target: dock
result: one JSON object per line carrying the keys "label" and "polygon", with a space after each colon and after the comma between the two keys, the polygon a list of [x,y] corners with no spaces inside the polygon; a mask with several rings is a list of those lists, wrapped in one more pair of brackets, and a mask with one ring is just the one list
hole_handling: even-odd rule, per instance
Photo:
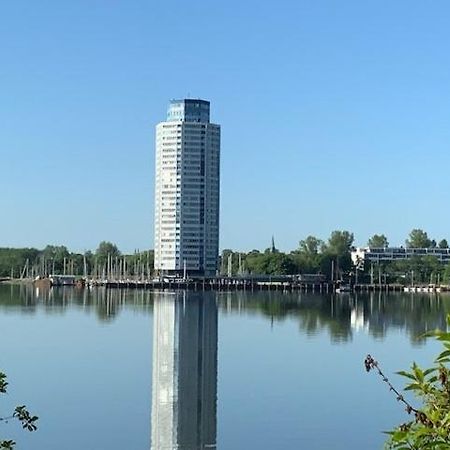
{"label": "dock", "polygon": [[[260,280],[239,278],[214,278],[210,279],[170,280],[151,281],[133,280],[107,280],[90,282],[90,285],[97,286],[103,286],[109,289],[138,289],[161,290],[176,290],[211,291],[293,291],[319,293],[334,293],[339,286],[335,283],[326,281],[317,283],[308,282]],[[359,284],[350,286],[350,292],[356,292],[360,293],[369,292],[405,292],[405,286],[398,284]],[[424,292],[419,289],[414,292]]]}

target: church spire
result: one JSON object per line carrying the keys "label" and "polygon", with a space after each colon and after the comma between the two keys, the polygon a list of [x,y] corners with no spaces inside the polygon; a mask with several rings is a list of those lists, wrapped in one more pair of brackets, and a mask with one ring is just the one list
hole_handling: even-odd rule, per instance
{"label": "church spire", "polygon": [[276,249],[275,245],[274,236],[272,235],[271,249],[271,253],[276,253]]}

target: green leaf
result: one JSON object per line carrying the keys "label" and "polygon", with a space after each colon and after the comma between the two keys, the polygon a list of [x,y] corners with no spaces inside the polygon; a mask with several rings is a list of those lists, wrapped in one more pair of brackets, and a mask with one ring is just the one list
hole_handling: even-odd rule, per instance
{"label": "green leaf", "polygon": [[442,359],[450,357],[450,350],[446,350],[442,352],[441,352],[438,356],[436,360],[438,362],[440,362]]}
{"label": "green leaf", "polygon": [[414,362],[413,367],[413,371],[415,376],[418,381],[423,382],[424,380],[424,372],[419,368],[421,367],[417,366]]}
{"label": "green leaf", "polygon": [[434,373],[433,372],[438,370],[438,368],[434,367],[427,369],[423,372],[425,376],[429,375],[430,373]]}
{"label": "green leaf", "polygon": [[397,372],[396,373],[396,374],[406,377],[413,380],[416,380],[416,377],[410,373],[405,371],[399,371]]}

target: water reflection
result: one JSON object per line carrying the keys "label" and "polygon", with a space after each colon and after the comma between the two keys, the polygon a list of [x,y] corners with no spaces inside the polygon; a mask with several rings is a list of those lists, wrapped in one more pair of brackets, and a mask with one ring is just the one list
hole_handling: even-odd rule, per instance
{"label": "water reflection", "polygon": [[155,294],[154,311],[152,413],[152,450],[166,450],[170,449],[191,450],[216,449],[217,353],[217,328],[218,316],[215,295],[211,293],[176,292]]}
{"label": "water reflection", "polygon": [[[230,292],[226,293],[190,292],[184,294],[181,290],[176,297],[185,295],[191,298],[215,297],[222,314],[257,314],[267,318],[273,327],[279,321],[287,319],[296,320],[300,331],[310,336],[326,331],[334,343],[351,340],[356,332],[368,333],[376,338],[384,338],[390,329],[403,330],[414,343],[421,343],[416,337],[429,330],[446,327],[445,318],[450,311],[450,296],[442,294],[398,294],[380,292],[349,295],[332,295],[307,293],[267,292]],[[113,289],[96,288],[92,289],[56,288],[44,290],[35,288],[31,285],[0,285],[0,310],[17,310],[25,314],[33,314],[40,310],[48,314],[62,313],[68,308],[81,309],[88,313],[94,312],[99,320],[106,323],[116,318],[124,308],[141,313],[151,313],[156,299],[172,297],[174,293],[161,293],[141,290]]]}
{"label": "water reflection", "polygon": [[312,336],[326,330],[334,343],[351,340],[355,332],[365,332],[376,338],[383,338],[390,329],[400,329],[410,336],[413,344],[420,344],[425,340],[419,336],[428,331],[446,327],[446,316],[450,311],[450,295],[411,294],[376,292],[362,294],[328,295],[305,293],[290,293],[264,292],[256,293],[235,292],[223,294],[220,303],[222,314],[232,313],[261,314],[270,319],[271,324],[290,318],[298,321],[300,331]]}
{"label": "water reflection", "polygon": [[88,313],[95,312],[99,320],[107,322],[112,320],[125,308],[134,310],[138,312],[151,312],[153,308],[153,292],[141,290],[124,290],[120,289],[110,290],[105,288],[83,289],[68,287],[39,288],[29,284],[0,285],[0,309],[13,309],[25,314],[33,314],[41,310],[48,314],[62,313],[69,308],[81,309]]}

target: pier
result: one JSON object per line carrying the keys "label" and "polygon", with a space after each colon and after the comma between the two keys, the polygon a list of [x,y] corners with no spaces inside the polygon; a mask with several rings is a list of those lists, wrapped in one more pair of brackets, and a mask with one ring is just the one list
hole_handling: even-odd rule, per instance
{"label": "pier", "polygon": [[264,281],[248,279],[239,279],[217,278],[208,279],[173,280],[147,281],[130,280],[108,281],[95,281],[89,284],[96,286],[103,286],[107,288],[149,289],[160,290],[173,290],[182,289],[198,291],[259,291],[263,290],[282,291],[292,291],[315,292],[320,293],[333,291],[333,286],[329,283],[298,283],[283,281]]}
{"label": "pier", "polygon": [[[182,289],[198,291],[295,291],[317,293],[333,293],[339,290],[339,285],[332,282],[324,282],[314,283],[291,281],[280,281],[247,279],[237,278],[212,278],[210,279],[168,280],[153,281],[131,280],[107,281],[94,281],[90,285],[99,286],[103,286],[107,288],[113,288],[163,290],[175,290]],[[398,284],[358,284],[349,286],[349,292],[356,292],[360,293],[369,292],[405,292],[405,286]],[[417,287],[414,292],[434,292],[431,290],[425,291],[425,287]],[[447,290],[444,287],[435,289]]]}
{"label": "pier", "polygon": [[389,292],[429,293],[450,292],[450,285],[421,285],[407,286],[399,284],[345,284],[341,282],[323,281],[299,281],[295,279],[282,279],[278,277],[257,278],[227,277],[184,279],[163,278],[158,280],[134,279],[88,279],[72,276],[70,282],[61,283],[56,282],[51,278],[42,278],[37,280],[23,279],[0,278],[0,282],[7,282],[32,283],[39,287],[61,286],[82,288],[87,287],[104,287],[108,289],[139,289],[160,291],[165,290],[219,291],[270,291],[324,293],[337,293],[341,294],[348,293]]}

